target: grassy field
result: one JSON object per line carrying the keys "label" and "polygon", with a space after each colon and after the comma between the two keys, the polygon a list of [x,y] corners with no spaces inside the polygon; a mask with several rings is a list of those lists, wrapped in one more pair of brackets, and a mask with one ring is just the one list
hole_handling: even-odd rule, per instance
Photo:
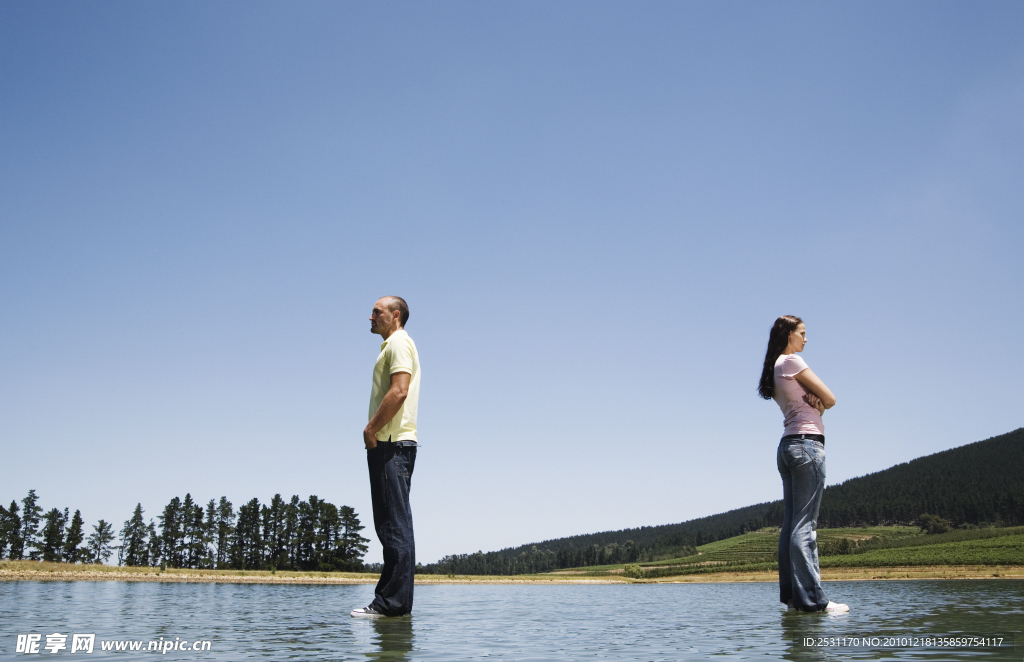
{"label": "grassy field", "polygon": [[922,565],[987,565],[991,566],[1024,564],[1024,533],[990,538],[886,548],[867,551],[857,554],[831,556],[823,557],[820,562],[823,567],[881,567],[897,565],[905,566]]}
{"label": "grassy field", "polygon": [[314,572],[285,572],[229,570],[161,569],[152,567],[124,567],[103,565],[59,563],[21,560],[17,561],[5,560],[0,562],[0,580],[82,580],[105,581],[111,580],[130,581],[258,583],[375,583],[379,575],[368,573]]}
{"label": "grassy field", "polygon": [[[161,569],[148,567],[126,567],[8,560],[0,562],[0,581],[90,581],[239,583],[254,584],[376,584],[380,575],[373,573],[313,572],[291,571],[249,571],[233,570]],[[481,576],[465,575],[421,575],[416,576],[416,584],[562,584],[621,583],[631,581],[620,576],[592,577],[571,577],[552,575]]]}
{"label": "grassy field", "polygon": [[[186,583],[195,582],[230,583],[343,585],[348,584],[375,584],[379,576],[369,573],[322,573],[318,572],[207,570],[168,569],[162,572],[153,568],[126,568],[26,561],[0,561],[0,581],[109,581]],[[511,576],[439,575],[417,575],[416,584],[484,584],[517,585],[657,583],[729,583],[774,582],[779,578],[774,568],[753,569],[749,566],[739,565],[708,573],[676,575],[652,578],[630,578],[623,575],[621,566],[599,571],[592,570]],[[822,568],[822,578],[828,581],[931,579],[1007,578],[1024,579],[1024,566],[920,566]]]}
{"label": "grassy field", "polygon": [[[823,574],[850,574],[855,569],[864,569],[871,575],[885,574],[885,569],[902,568],[905,575],[915,575],[908,568],[927,568],[930,575],[944,576],[943,568],[971,568],[970,576],[1005,575],[1007,568],[1024,567],[1024,527],[957,530],[943,534],[923,535],[917,527],[894,526],[838,529],[818,529],[818,539]],[[698,547],[695,555],[640,564],[625,564],[572,569],[558,573],[594,577],[617,575],[638,580],[720,574],[736,575],[746,573],[760,575],[777,574],[778,528],[768,528]],[[1004,572],[986,572],[985,568],[1003,568]]]}

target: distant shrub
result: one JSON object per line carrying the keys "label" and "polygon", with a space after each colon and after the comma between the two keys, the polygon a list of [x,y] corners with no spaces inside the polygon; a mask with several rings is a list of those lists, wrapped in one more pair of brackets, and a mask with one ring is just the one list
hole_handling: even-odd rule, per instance
{"label": "distant shrub", "polygon": [[983,521],[978,524],[979,528],[1002,528],[1006,527],[1006,523],[1000,520],[993,522],[987,521]]}
{"label": "distant shrub", "polygon": [[853,554],[858,551],[856,543],[849,538],[845,537],[834,538],[819,540],[818,543],[819,554],[822,556],[827,556]]}
{"label": "distant shrub", "polygon": [[639,579],[647,577],[647,572],[638,564],[626,564],[622,575],[629,578],[634,578]]}
{"label": "distant shrub", "polygon": [[952,530],[952,526],[950,522],[938,516],[925,513],[919,516],[920,525],[923,532],[930,534],[937,534],[946,533]]}

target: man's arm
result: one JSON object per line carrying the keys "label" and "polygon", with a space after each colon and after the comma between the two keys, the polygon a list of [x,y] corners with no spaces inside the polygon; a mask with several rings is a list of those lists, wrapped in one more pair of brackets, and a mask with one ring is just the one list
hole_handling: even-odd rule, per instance
{"label": "man's arm", "polygon": [[375,448],[377,444],[376,435],[398,412],[407,398],[411,377],[410,373],[400,372],[391,375],[390,387],[377,410],[363,431],[364,446],[369,450]]}

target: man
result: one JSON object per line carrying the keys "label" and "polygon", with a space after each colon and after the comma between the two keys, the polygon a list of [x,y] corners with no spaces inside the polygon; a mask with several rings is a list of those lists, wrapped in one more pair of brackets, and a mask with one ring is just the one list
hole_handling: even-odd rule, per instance
{"label": "man", "polygon": [[363,430],[363,439],[367,452],[374,523],[377,536],[383,547],[383,568],[371,605],[350,612],[353,617],[375,618],[383,616],[404,616],[412,611],[415,567],[415,552],[412,517],[409,502],[409,491],[417,450],[416,422],[420,377],[419,359],[415,344],[404,329],[410,314],[406,302],[400,297],[388,296],[377,300],[370,317],[371,332],[382,336],[381,351],[374,367],[368,425]]}

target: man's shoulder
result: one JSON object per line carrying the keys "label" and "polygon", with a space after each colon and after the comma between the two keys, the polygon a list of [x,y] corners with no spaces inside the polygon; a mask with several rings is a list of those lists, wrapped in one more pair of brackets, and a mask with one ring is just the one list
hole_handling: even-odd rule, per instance
{"label": "man's shoulder", "polygon": [[414,344],[413,340],[407,331],[400,329],[393,334],[390,338],[397,341],[404,342],[411,344]]}
{"label": "man's shoulder", "polygon": [[389,337],[386,351],[394,352],[403,350],[416,352],[416,346],[414,342],[407,332],[401,330],[396,332]]}

